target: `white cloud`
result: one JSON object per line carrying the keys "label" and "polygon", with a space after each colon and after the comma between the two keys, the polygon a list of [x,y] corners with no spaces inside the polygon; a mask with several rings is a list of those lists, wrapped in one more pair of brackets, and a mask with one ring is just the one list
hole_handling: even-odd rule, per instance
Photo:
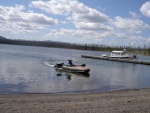
{"label": "white cloud", "polygon": [[96,31],[100,31],[105,30],[103,31],[108,31],[112,30],[112,28],[106,25],[99,23],[93,23],[85,22],[87,23],[83,22],[78,22],[75,24],[77,28],[82,29],[89,30],[93,31],[91,30]]}
{"label": "white cloud", "polygon": [[150,44],[150,38],[148,38],[146,39],[149,44]]}
{"label": "white cloud", "polygon": [[[72,20],[76,27],[79,28],[83,29],[88,28],[86,29],[96,30],[98,28],[100,30],[108,30],[111,28],[108,26],[101,23],[103,23],[108,21],[109,19],[110,18],[106,15],[96,10],[84,5],[84,4],[79,2],[76,0],[53,0],[49,1],[32,1],[30,5],[30,7],[33,7],[38,8],[49,13],[54,14],[62,15],[66,16],[66,19]],[[99,25],[96,25],[97,24]]]}
{"label": "white cloud", "polygon": [[101,38],[100,33],[93,31],[81,30],[67,29],[62,29],[58,30],[51,30],[51,32],[46,35],[45,34],[45,38],[61,38],[59,37],[64,38],[65,36],[65,38],[80,39],[80,40],[84,39],[88,40],[92,39],[93,41],[97,39],[100,40],[104,37],[102,37]]}
{"label": "white cloud", "polygon": [[141,36],[137,36],[133,35],[134,36],[129,36],[127,37],[128,39],[129,44],[130,42],[130,46],[137,46],[135,47],[141,46],[141,47],[145,44],[147,43],[147,39],[146,38]]}
{"label": "white cloud", "polygon": [[[46,33],[45,38],[58,39],[54,41],[60,41],[67,40],[65,41],[75,40],[73,41],[79,40],[84,43],[84,41],[88,41],[93,43],[94,41],[97,43],[106,39],[108,41],[107,42],[113,39],[115,40],[118,39],[125,39],[126,41],[140,43],[140,41],[147,42],[145,41],[150,42],[148,38],[146,41],[144,35],[142,38],[142,31],[150,28],[150,25],[146,24],[144,21],[140,20],[140,16],[136,13],[129,10],[129,14],[133,17],[129,18],[125,18],[118,16],[113,19],[101,12],[82,3],[77,0],[45,0],[47,1],[41,0],[35,0],[30,2],[29,7],[30,5],[30,9],[26,9],[23,5],[17,5],[13,7],[0,6],[0,28],[1,26],[0,32],[9,32],[18,33],[23,32],[28,35],[28,33],[35,33],[35,32],[41,35],[41,37],[43,33]],[[149,7],[150,2],[146,2],[140,9],[143,15],[150,17],[149,14],[150,14]],[[60,26],[56,26],[52,27],[55,28],[49,32],[51,33],[48,33],[48,28],[51,29],[49,26],[57,25],[58,23],[59,25]],[[35,10],[35,8],[41,9],[44,13],[43,14],[39,13],[39,10]],[[59,18],[58,19],[58,20],[53,18],[51,17]],[[44,32],[43,31],[43,29],[47,29]],[[66,26],[60,24],[66,24]],[[72,29],[67,29],[67,28],[71,28]],[[49,15],[53,17],[47,16]]]}
{"label": "white cloud", "polygon": [[106,38],[110,38],[110,39],[114,38],[127,39],[128,41],[127,35],[123,33],[112,31],[106,31],[102,32],[92,31],[86,30],[76,29],[78,30],[70,29],[61,29],[59,30],[51,30],[51,32],[46,35],[45,34],[45,38],[50,39],[56,40],[55,39],[59,40],[57,39],[61,40],[62,38],[66,38],[64,39],[68,38],[74,40],[80,39],[80,42],[82,39],[82,42],[85,38],[86,42],[93,43],[91,42],[99,43],[105,39]]}
{"label": "white cloud", "polygon": [[94,22],[94,23],[97,22],[103,22],[108,20],[108,16],[107,16],[104,14],[94,9],[90,8],[89,7],[84,5],[84,4],[79,2],[76,0],[52,0],[48,1],[32,1],[30,5],[28,6],[33,7],[34,7],[42,10],[47,12],[51,14],[66,15],[67,15],[71,14],[73,19],[74,19],[74,21]]}
{"label": "white cloud", "polygon": [[141,36],[132,35],[127,37],[131,40],[139,41],[143,41],[142,42],[146,39],[145,38]]}
{"label": "white cloud", "polygon": [[145,3],[145,5],[144,3],[140,9],[141,13],[147,17],[150,18],[150,1],[148,2]]}
{"label": "white cloud", "polygon": [[38,8],[42,10],[48,12],[46,13],[57,14],[62,15],[66,15],[70,12],[68,8],[68,3],[69,5],[68,1],[69,2],[68,0],[52,0],[48,1],[32,1],[30,5],[28,6]]}
{"label": "white cloud", "polygon": [[102,30],[102,31],[107,30],[105,31],[110,30],[112,29],[108,26],[109,25],[102,24],[108,21],[109,19],[110,18],[106,15],[94,9],[88,7],[83,4],[78,2],[74,2],[70,7],[72,11],[72,18],[73,22],[78,29],[82,29],[99,31]]}
{"label": "white cloud", "polygon": [[120,32],[112,31],[107,31],[102,33],[101,32],[100,36],[106,38],[104,37],[111,38],[115,37],[118,38],[126,38],[127,37],[126,34]]}
{"label": "white cloud", "polygon": [[[44,38],[53,40],[57,41],[59,41],[57,40],[62,41],[74,43],[87,43],[92,44],[90,43],[100,44],[104,44],[109,45],[112,40],[114,45],[118,44],[122,44],[126,45],[130,44],[130,46],[134,46],[133,45],[137,47],[140,46],[142,46],[147,43],[150,43],[150,39],[146,39],[145,37],[138,35],[130,35],[130,34],[128,35],[124,33],[113,31],[108,31],[100,33],[101,32],[93,31],[82,30],[66,29],[63,29],[59,30],[53,30],[48,34],[44,36],[46,37]],[[115,40],[117,40],[120,39],[124,41],[125,42],[121,42],[119,43]],[[109,40],[109,42],[108,42],[105,40]],[[116,41],[113,41],[114,40]]]}
{"label": "white cloud", "polygon": [[76,1],[72,2],[74,3],[70,3],[70,8],[72,12],[72,17],[75,22],[86,22],[97,23],[104,22],[108,21],[109,17],[106,15],[94,9],[88,7],[83,4]]}
{"label": "white cloud", "polygon": [[16,5],[15,7],[10,7],[0,6],[0,20],[3,27],[7,31],[11,28],[13,33],[14,30],[20,32],[35,32],[41,29],[43,29],[47,26],[51,25],[58,24],[58,20],[48,17],[42,14],[32,13],[33,12],[27,13],[26,13],[21,10],[25,9],[24,6],[20,5]]}
{"label": "white cloud", "polygon": [[133,15],[132,16],[132,18],[140,18],[141,16],[134,12],[130,11],[129,10],[129,14]]}
{"label": "white cloud", "polygon": [[42,25],[42,24],[45,25],[51,25],[58,24],[58,20],[54,19],[53,19],[42,14],[32,13],[23,13],[25,14],[21,15],[23,20],[24,20],[28,22],[34,23]]}
{"label": "white cloud", "polygon": [[117,16],[119,17],[115,17],[115,19],[112,23],[113,25],[119,29],[126,31],[129,33],[141,33],[142,30],[149,29],[150,27],[150,25],[149,25],[145,23],[141,20],[137,19],[124,18]]}

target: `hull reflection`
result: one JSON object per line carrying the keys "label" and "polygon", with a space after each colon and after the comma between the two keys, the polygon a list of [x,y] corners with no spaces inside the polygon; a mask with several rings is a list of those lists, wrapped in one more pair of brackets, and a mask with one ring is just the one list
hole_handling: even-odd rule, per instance
{"label": "hull reflection", "polygon": [[63,73],[65,73],[67,77],[68,80],[71,80],[71,76],[74,76],[80,78],[89,78],[90,76],[90,74],[88,73],[85,74],[81,73],[70,72],[66,70],[64,70],[61,68],[55,68],[56,71],[60,73],[57,73],[57,76],[62,76]]}

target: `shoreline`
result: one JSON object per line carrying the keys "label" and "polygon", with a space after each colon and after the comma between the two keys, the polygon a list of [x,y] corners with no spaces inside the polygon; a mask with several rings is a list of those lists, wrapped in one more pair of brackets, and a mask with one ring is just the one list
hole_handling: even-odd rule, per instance
{"label": "shoreline", "polygon": [[138,89],[120,90],[108,92],[97,93],[87,93],[67,94],[0,94],[0,113],[51,113],[98,113],[102,112],[103,113],[110,113],[119,112],[127,113],[125,112],[131,113],[136,112],[143,113],[141,112],[148,113],[149,113],[150,109],[150,88],[145,88],[143,89]]}

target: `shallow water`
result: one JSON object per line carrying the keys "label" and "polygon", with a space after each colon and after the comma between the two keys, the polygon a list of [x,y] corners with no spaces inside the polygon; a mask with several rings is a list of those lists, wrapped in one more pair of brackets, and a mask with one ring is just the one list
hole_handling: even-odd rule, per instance
{"label": "shallow water", "polygon": [[[58,93],[64,93],[87,92],[105,92],[113,90],[127,89],[144,88],[150,87],[150,66],[146,65],[128,63],[120,62],[109,61],[94,59],[82,58],[81,56],[82,54],[91,55],[100,55],[105,52],[84,51],[80,50],[64,49],[51,48],[37,47],[23,46],[9,45],[5,45],[1,44],[0,47],[0,93]],[[71,58],[75,64],[86,64],[86,66],[90,68],[90,76],[84,76],[68,73],[56,71],[53,65],[59,63],[65,62]],[[138,55],[138,58],[143,60],[150,61],[150,57]]]}

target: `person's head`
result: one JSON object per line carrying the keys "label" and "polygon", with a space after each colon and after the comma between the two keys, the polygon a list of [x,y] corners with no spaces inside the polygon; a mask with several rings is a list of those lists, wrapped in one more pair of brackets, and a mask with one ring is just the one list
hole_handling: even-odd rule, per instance
{"label": "person's head", "polygon": [[70,61],[72,61],[72,59],[67,60]]}

